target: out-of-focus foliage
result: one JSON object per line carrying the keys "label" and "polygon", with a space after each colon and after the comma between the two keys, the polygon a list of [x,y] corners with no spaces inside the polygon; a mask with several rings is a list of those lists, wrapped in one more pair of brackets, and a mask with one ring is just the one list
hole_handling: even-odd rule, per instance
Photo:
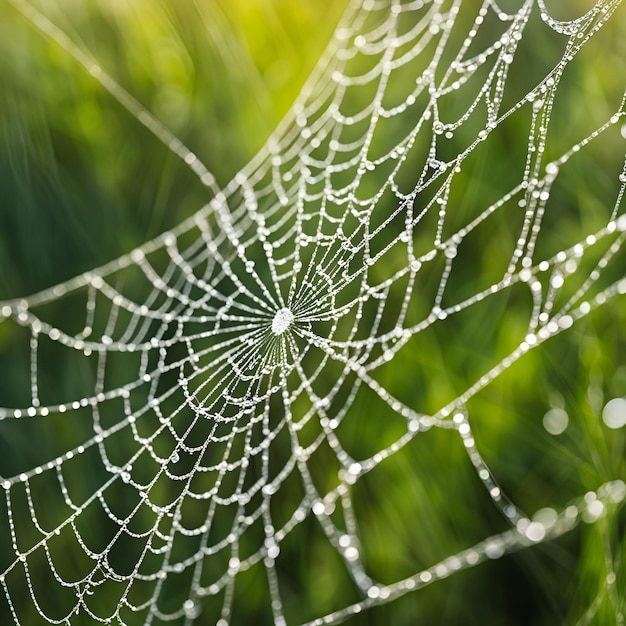
{"label": "out-of-focus foliage", "polygon": [[[207,194],[191,173],[60,47],[46,39],[6,2],[0,9],[0,80],[3,88],[0,104],[0,231],[0,298],[27,294],[98,265],[145,241],[193,213],[207,201]],[[201,157],[222,186],[255,154],[289,107],[327,43],[342,10],[341,3],[326,1],[312,3],[233,0],[198,2],[65,1],[40,4],[45,14],[65,31],[115,79]]]}

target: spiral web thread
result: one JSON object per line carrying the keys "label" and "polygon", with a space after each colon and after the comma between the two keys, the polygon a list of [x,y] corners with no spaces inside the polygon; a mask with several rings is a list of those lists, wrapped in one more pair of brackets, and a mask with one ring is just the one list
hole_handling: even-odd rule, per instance
{"label": "spiral web thread", "polygon": [[[212,192],[213,199],[186,222],[110,264],[28,298],[0,303],[0,323],[24,328],[24,351],[30,351],[29,389],[20,405],[0,409],[2,424],[67,425],[24,456],[16,474],[2,478],[13,552],[2,566],[0,580],[15,623],[21,622],[14,596],[28,593],[45,623],[122,623],[201,622],[203,606],[220,602],[220,624],[229,624],[237,575],[254,567],[264,569],[275,624],[287,623],[276,564],[284,539],[307,518],[315,518],[361,592],[359,602],[313,620],[314,624],[334,623],[481,562],[564,534],[581,520],[595,521],[606,506],[624,500],[625,484],[615,479],[551,515],[532,520],[506,498],[476,447],[465,403],[526,353],[569,328],[595,308],[622,298],[626,285],[618,264],[623,256],[626,222],[621,205],[626,185],[626,168],[616,169],[614,198],[602,227],[547,257],[536,254],[543,218],[552,210],[551,192],[561,172],[589,146],[609,136],[624,140],[624,97],[605,123],[569,144],[547,162],[553,108],[562,75],[585,46],[620,10],[618,0],[599,1],[586,14],[566,23],[553,19],[543,1],[497,2],[366,0],[349,8],[321,62],[288,115],[257,157],[222,191],[198,159],[30,4],[16,0],[12,3],[43,32],[62,46],[140,121],[185,161]],[[394,584],[382,584],[369,577],[350,490],[361,478],[428,429],[449,429],[510,528]],[[377,372],[428,329],[516,286],[525,289],[531,302],[527,331],[515,348],[455,399],[430,416],[399,400],[377,379]],[[463,167],[510,118],[526,120],[527,144],[514,146],[521,157],[515,181],[505,195],[479,205],[455,224]],[[477,277],[461,299],[447,286],[458,269],[473,263],[463,244],[503,212],[520,216],[510,255],[497,281],[483,285]],[[404,421],[403,435],[368,458],[352,458],[342,442],[339,427],[361,393],[367,393]],[[525,88],[515,56],[528,28],[544,29],[560,43],[559,55],[543,76]],[[44,353],[77,370],[76,395],[57,399],[58,390],[46,386],[38,364]],[[49,581],[66,603],[65,613],[47,611],[31,573],[35,567],[49,571]],[[323,490],[312,475],[323,449],[337,465],[334,485]],[[170,580],[186,580],[186,595],[173,610],[162,608]],[[61,539],[79,553],[70,572],[55,547]],[[47,520],[41,491],[65,513]],[[71,477],[83,474],[92,490],[81,494]]]}

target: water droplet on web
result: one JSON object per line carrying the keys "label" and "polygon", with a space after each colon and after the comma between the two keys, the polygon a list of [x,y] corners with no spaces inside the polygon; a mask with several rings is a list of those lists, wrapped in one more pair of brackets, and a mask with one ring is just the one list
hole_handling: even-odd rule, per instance
{"label": "water droplet on web", "polygon": [[528,539],[533,542],[537,542],[541,541],[545,537],[546,531],[544,525],[539,522],[533,521],[528,526],[525,531],[525,534]]}
{"label": "water droplet on web", "polygon": [[198,607],[193,600],[189,599],[184,602],[183,607],[184,612],[186,617],[192,619],[198,617],[199,612]]}
{"label": "water droplet on web", "polygon": [[457,250],[456,246],[452,245],[450,245],[446,247],[444,251],[444,255],[449,259],[454,259],[457,255]]}

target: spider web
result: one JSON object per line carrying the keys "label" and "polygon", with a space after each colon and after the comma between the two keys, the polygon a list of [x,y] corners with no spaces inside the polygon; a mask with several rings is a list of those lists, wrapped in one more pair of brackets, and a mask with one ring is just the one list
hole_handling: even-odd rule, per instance
{"label": "spider web", "polygon": [[[626,136],[624,94],[599,126],[553,137],[560,84],[579,54],[617,12],[620,1],[600,1],[575,20],[556,21],[543,1],[499,2],[363,0],[350,6],[322,59],[291,111],[258,155],[222,191],[199,159],[30,4],[11,0],[27,18],[64,48],[140,121],[191,167],[212,194],[210,202],[184,223],[109,264],[27,298],[0,303],[1,324],[20,336],[30,361],[22,376],[30,382],[20,401],[0,410],[3,425],[15,433],[24,423],[38,441],[18,458],[13,473],[2,478],[12,550],[0,578],[15,623],[22,623],[16,598],[27,594],[46,624],[204,622],[208,610],[217,614],[220,625],[230,623],[236,584],[248,572],[263,576],[275,624],[288,622],[279,563],[285,543],[300,525],[317,523],[358,592],[354,603],[311,618],[313,624],[335,623],[484,561],[562,535],[580,522],[598,519],[606,507],[624,500],[625,485],[619,478],[533,519],[507,498],[477,448],[467,402],[522,357],[626,292],[622,261],[626,222],[621,206],[626,180],[622,146],[612,150],[614,195],[594,230],[581,230],[562,248],[542,241],[543,222],[560,211],[553,193],[565,171],[597,144],[616,146]],[[374,580],[364,557],[354,490],[361,480],[429,430],[448,431],[451,446],[461,449],[508,528],[393,583]],[[417,395],[402,396],[384,374],[390,363],[420,351],[420,338],[503,296],[520,298],[525,328],[510,350],[474,376],[474,382],[434,412],[422,412]],[[464,194],[493,138],[514,123],[525,130],[505,165],[487,175],[501,178],[508,191],[469,200]],[[357,456],[341,427],[355,418],[388,421],[390,434],[370,453]],[[558,41],[558,53],[542,75],[527,74],[519,51],[529,29]],[[48,384],[38,364],[45,359],[77,372],[71,391]],[[55,606],[46,607],[42,585],[56,589]],[[502,222],[510,235],[489,252]]]}

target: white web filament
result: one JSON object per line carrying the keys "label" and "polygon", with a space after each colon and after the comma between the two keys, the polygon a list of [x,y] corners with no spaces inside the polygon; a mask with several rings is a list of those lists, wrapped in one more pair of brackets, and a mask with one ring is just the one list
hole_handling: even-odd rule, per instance
{"label": "white web filament", "polygon": [[[490,559],[559,537],[582,521],[593,522],[626,498],[624,482],[616,475],[572,502],[556,502],[532,519],[505,494],[478,449],[469,402],[519,360],[596,310],[624,300],[625,97],[621,86],[609,116],[592,126],[558,137],[561,84],[585,47],[625,14],[619,0],[600,0],[575,20],[556,20],[542,0],[503,2],[365,0],[349,8],[324,57],[289,114],[257,156],[222,191],[199,160],[28,2],[11,0],[17,9],[79,62],[135,117],[185,161],[213,194],[211,201],[178,227],[109,264],[30,297],[0,302],[0,325],[24,333],[23,354],[30,354],[27,392],[9,406],[0,398],[0,426],[30,424],[44,441],[2,478],[11,555],[1,563],[0,578],[10,617],[18,624],[34,611],[41,623],[155,624],[237,622],[236,587],[248,573],[261,577],[275,624],[293,623],[279,563],[297,532],[314,523],[355,588],[354,601],[305,617],[313,624],[336,623]],[[390,582],[376,579],[369,567],[353,489],[429,431],[446,432],[469,463],[506,526],[463,549]],[[419,357],[421,338],[450,329],[466,314],[506,297],[523,300],[524,329],[506,354],[472,371],[472,381],[433,411],[424,410],[416,394],[399,394],[385,368],[399,361],[402,372]],[[612,198],[591,229],[550,240],[543,223],[558,223],[561,180],[586,152],[600,144],[608,146]],[[489,164],[502,187],[483,186],[477,199],[468,192],[497,134],[510,133],[513,122],[523,129],[505,163]],[[353,419],[389,422],[376,449],[361,453],[343,430]],[[555,42],[556,53],[540,76],[525,72],[524,45],[537,32]],[[73,390],[53,388],[39,365],[44,353],[78,372]],[[59,591],[54,607],[45,606],[44,583]],[[503,320],[488,318],[484,325],[498,326]],[[83,474],[88,491],[75,482]]]}
{"label": "white web filament", "polygon": [[275,335],[279,335],[283,334],[287,330],[288,330],[294,320],[293,314],[288,308],[284,307],[277,312],[272,321],[272,331]]}

